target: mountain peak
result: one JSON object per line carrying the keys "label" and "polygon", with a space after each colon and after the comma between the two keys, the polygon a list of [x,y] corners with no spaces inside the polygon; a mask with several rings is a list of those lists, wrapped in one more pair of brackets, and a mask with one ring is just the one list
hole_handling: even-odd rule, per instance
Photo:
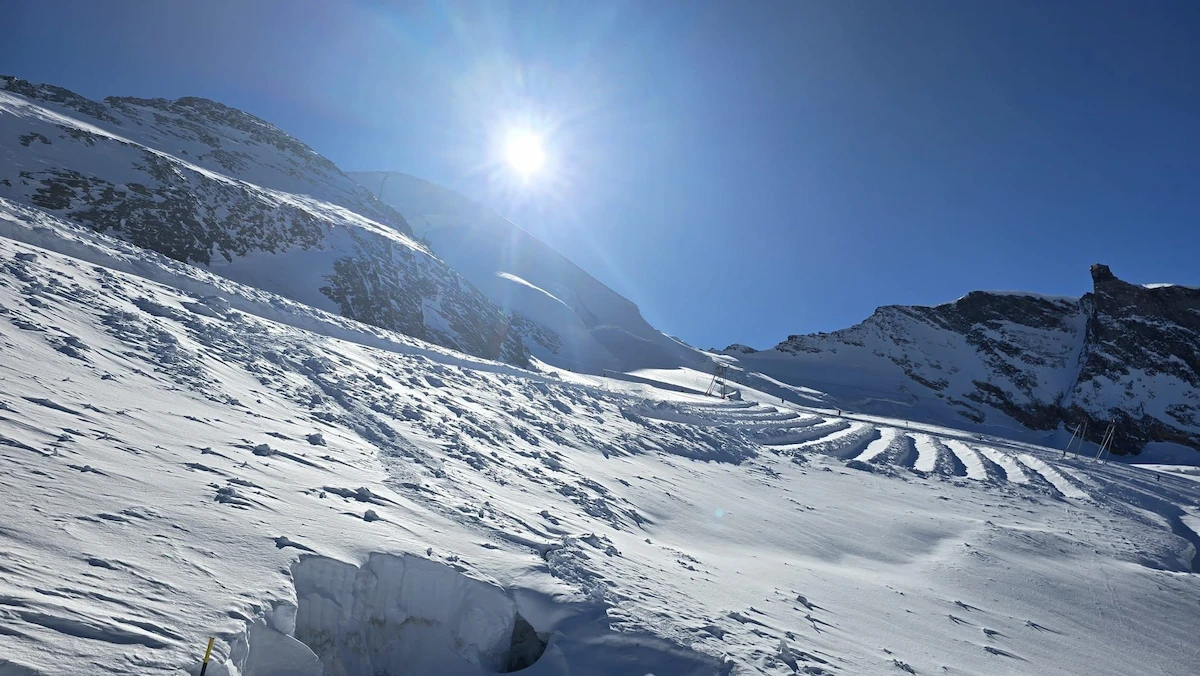
{"label": "mountain peak", "polygon": [[0,75],[0,91],[8,91],[33,100],[64,107],[87,115],[95,119],[122,126],[123,122],[111,114],[105,106],[59,86],[32,82],[10,75]]}
{"label": "mountain peak", "polygon": [[1091,266],[1090,271],[1094,284],[1098,284],[1108,282],[1119,281],[1117,277],[1112,273],[1110,267],[1104,264],[1096,263]]}

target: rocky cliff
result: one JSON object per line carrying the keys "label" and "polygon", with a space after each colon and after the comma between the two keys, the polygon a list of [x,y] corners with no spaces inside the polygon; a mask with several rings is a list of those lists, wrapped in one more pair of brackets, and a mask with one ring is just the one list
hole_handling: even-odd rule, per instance
{"label": "rocky cliff", "polygon": [[[1119,280],[1106,265],[1094,265],[1091,271],[1095,290],[1080,301],[1089,315],[1077,381],[1064,399],[1064,417],[1070,419],[1088,418],[1117,421],[1116,447],[1138,449],[1148,441],[1173,442],[1200,450],[1200,288],[1172,285],[1141,286]],[[1091,426],[1102,431],[1104,425]]]}

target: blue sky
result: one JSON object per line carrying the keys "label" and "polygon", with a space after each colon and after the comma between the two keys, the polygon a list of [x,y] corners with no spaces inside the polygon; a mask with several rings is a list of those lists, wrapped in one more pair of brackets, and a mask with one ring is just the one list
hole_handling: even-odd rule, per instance
{"label": "blue sky", "polygon": [[[1103,261],[1129,282],[1200,282],[1200,2],[915,1],[671,2],[317,2],[8,2],[0,72],[64,86],[87,96],[209,97],[260,115],[350,170],[399,170],[446,185],[494,207],[639,304],[650,323],[705,348],[739,342],[765,348],[794,333],[844,328],[868,316],[877,305],[948,302],[973,289],[1022,289],[1074,296],[1090,290],[1089,264]],[[498,177],[487,162],[495,137],[516,123],[542,129],[551,159],[547,172],[524,185]]]}

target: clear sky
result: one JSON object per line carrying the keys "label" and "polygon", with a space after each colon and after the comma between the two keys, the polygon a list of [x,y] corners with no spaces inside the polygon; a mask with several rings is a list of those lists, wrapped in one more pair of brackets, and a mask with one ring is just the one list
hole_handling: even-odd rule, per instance
{"label": "clear sky", "polygon": [[[264,117],[349,170],[400,170],[456,189],[492,206],[639,304],[650,323],[704,348],[739,342],[765,348],[794,333],[844,328],[866,317],[880,304],[944,303],[974,289],[1021,289],[1076,296],[1090,289],[1089,264],[1103,261],[1128,282],[1200,282],[1200,2],[996,0],[753,1],[414,2],[6,1],[0,72],[67,87],[87,96],[209,97]],[[522,186],[485,169],[497,134],[519,122],[544,134],[548,166]]]}

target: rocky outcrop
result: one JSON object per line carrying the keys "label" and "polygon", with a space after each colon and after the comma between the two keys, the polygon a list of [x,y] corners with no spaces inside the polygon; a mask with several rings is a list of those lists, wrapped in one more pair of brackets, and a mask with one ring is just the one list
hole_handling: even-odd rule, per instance
{"label": "rocky outcrop", "polygon": [[[1067,399],[1069,416],[1116,420],[1118,433],[1115,444],[1117,448],[1139,448],[1149,441],[1167,441],[1200,449],[1200,289],[1174,285],[1140,286],[1118,279],[1107,266],[1097,264],[1091,268],[1094,291],[1082,300],[1090,309],[1086,338],[1078,378]],[[1103,423],[1091,427],[1103,431]]]}
{"label": "rocky outcrop", "polygon": [[946,414],[980,425],[1003,424],[1005,417],[1033,430],[1048,431],[1089,421],[1089,439],[1099,443],[1109,420],[1119,423],[1114,451],[1134,454],[1150,442],[1169,442],[1200,449],[1200,289],[1169,285],[1139,286],[1119,280],[1106,265],[1092,266],[1093,292],[1077,299],[1019,293],[973,292],[952,303],[932,307],[882,306],[864,323],[829,334],[794,335],[771,350],[758,352],[737,344],[724,350],[747,367],[793,385],[813,384],[871,408],[879,401],[903,401],[911,413],[919,411],[944,420]]}

